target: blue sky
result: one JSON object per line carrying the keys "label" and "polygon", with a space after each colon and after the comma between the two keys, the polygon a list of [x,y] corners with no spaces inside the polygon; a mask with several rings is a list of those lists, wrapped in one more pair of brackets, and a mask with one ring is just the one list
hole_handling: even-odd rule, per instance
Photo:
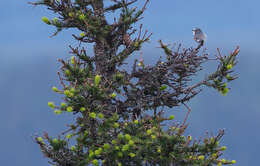
{"label": "blue sky", "polygon": [[[260,12],[259,8],[260,2],[256,0],[247,1],[237,0],[151,0],[143,20],[144,27],[153,33],[151,40],[143,49],[145,62],[151,63],[164,54],[157,47],[159,38],[168,43],[182,43],[185,47],[195,46],[191,31],[192,27],[201,27],[207,34],[208,38],[205,45],[212,56],[216,53],[216,47],[220,48],[224,54],[230,53],[238,44],[242,48],[238,58],[239,63],[235,70],[239,73],[239,79],[231,83],[231,91],[225,98],[212,89],[207,89],[188,105],[193,109],[189,119],[190,125],[186,134],[191,134],[198,138],[205,135],[206,131],[216,133],[221,128],[226,128],[226,134],[223,139],[223,144],[228,147],[223,157],[237,160],[237,166],[252,165],[258,165],[258,150],[260,146],[259,140],[260,114],[259,110],[260,88],[258,84],[260,80],[258,71],[260,70],[259,61],[260,25],[259,20]],[[69,116],[55,116],[47,106],[48,101],[60,102],[62,98],[51,91],[52,85],[59,86],[57,74],[59,67],[58,58],[69,58],[68,50],[68,44],[75,44],[70,34],[79,32],[71,30],[61,32],[57,37],[49,38],[55,29],[44,24],[41,20],[42,16],[54,17],[43,7],[34,7],[27,4],[28,1],[9,0],[1,2],[0,18],[1,22],[0,63],[0,78],[1,106],[0,127],[1,131],[0,152],[0,160],[3,165],[10,166],[23,165],[32,166],[36,165],[41,166],[48,165],[36,145],[32,141],[31,136],[46,131],[55,136],[65,129],[65,125],[73,119]],[[184,108],[176,108],[170,112],[176,116],[176,120],[182,121],[185,112]],[[129,57],[129,63],[138,56]],[[206,69],[210,71],[215,67],[211,67]]]}

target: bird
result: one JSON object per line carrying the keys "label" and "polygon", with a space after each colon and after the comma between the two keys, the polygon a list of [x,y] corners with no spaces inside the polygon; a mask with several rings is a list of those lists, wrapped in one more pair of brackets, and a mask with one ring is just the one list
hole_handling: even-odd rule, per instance
{"label": "bird", "polygon": [[208,36],[204,33],[202,31],[200,28],[194,28],[192,29],[193,35],[193,37],[196,42],[201,44],[202,46],[203,44],[207,37]]}

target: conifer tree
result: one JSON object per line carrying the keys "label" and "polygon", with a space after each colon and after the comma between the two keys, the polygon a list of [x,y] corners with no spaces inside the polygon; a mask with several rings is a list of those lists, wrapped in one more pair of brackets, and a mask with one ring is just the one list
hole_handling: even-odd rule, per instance
{"label": "conifer tree", "polygon": [[[150,0],[141,1],[143,6],[134,7],[138,0],[41,0],[29,4],[45,6],[58,16],[52,19],[42,16],[42,21],[57,28],[53,36],[65,29],[76,28],[80,33],[71,35],[81,44],[77,47],[70,46],[72,57],[68,60],[60,59],[62,71],[58,72],[61,88],[53,87],[53,91],[64,97],[64,101],[60,105],[49,101],[48,105],[53,109],[55,114],[70,114],[77,117],[75,122],[69,125],[67,130],[56,137],[50,136],[46,132],[41,136],[35,136],[35,140],[45,157],[49,158],[51,164],[58,166],[84,166],[88,165],[121,166],[137,166],[141,165],[148,166],[205,166],[234,164],[236,160],[225,160],[221,156],[226,147],[218,144],[225,132],[221,129],[217,135],[208,135],[200,140],[193,139],[185,133],[187,126],[187,118],[191,110],[187,103],[196,96],[206,87],[214,88],[225,96],[229,89],[227,83],[237,78],[232,69],[237,64],[236,57],[239,52],[239,46],[227,56],[222,56],[219,51],[215,59],[218,63],[216,71],[208,74],[205,78],[197,82],[193,81],[194,77],[199,71],[203,70],[202,65],[210,60],[209,55],[202,50],[203,42],[199,43],[196,48],[185,48],[179,47],[171,49],[160,39],[159,44],[165,55],[165,59],[160,59],[153,65],[147,65],[142,58],[134,61],[131,71],[126,71],[122,65],[126,62],[127,58],[137,51],[141,50],[143,44],[150,40],[151,34],[146,30],[144,31],[142,25],[136,27],[136,23],[140,20]],[[170,112],[173,108],[182,105],[188,110],[184,121],[178,122],[173,115],[166,117],[164,112]],[[83,44],[93,43],[94,54],[89,56]],[[112,23],[109,18],[113,12],[115,17]]]}

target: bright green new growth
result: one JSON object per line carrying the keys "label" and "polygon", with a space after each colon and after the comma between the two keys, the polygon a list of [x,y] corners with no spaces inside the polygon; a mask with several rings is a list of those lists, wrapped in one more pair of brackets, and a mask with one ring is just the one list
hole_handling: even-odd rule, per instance
{"label": "bright green new growth", "polygon": [[84,31],[83,33],[82,31],[80,34],[81,37],[84,37],[85,35]]}
{"label": "bright green new growth", "polygon": [[60,110],[54,110],[54,113],[58,115],[62,114],[62,111]]}
{"label": "bright green new growth", "polygon": [[80,110],[81,112],[85,112],[83,111],[87,110],[83,107],[81,107]]}
{"label": "bright green new growth", "polygon": [[42,16],[42,21],[47,24],[51,24],[51,23],[48,18],[44,16],[43,18]]}
{"label": "bright green new growth", "polygon": [[85,15],[84,14],[80,14],[82,15],[79,15],[79,19],[82,21],[86,20],[85,19]]}
{"label": "bright green new growth", "polygon": [[101,78],[101,76],[100,75],[96,75],[95,78],[95,85],[98,86],[100,82]]}
{"label": "bright green new growth", "polygon": [[112,99],[113,98],[114,98],[118,95],[115,93],[113,93],[110,95]]}
{"label": "bright green new growth", "polygon": [[152,130],[150,129],[149,129],[145,132],[149,135],[153,134],[152,133]]}
{"label": "bright green new growth", "polygon": [[52,108],[53,110],[55,107],[54,102],[48,102],[48,106]]}
{"label": "bright green new growth", "polygon": [[174,115],[170,115],[169,120],[172,120],[176,117]]}
{"label": "bright green new growth", "polygon": [[72,112],[73,110],[74,109],[70,106],[66,108],[67,113],[68,112]]}
{"label": "bright green new growth", "polygon": [[95,119],[96,117],[96,113],[92,112],[88,115],[92,118]]}
{"label": "bright green new growth", "polygon": [[129,141],[130,139],[131,141],[131,136],[128,134],[126,134],[125,137],[125,139]]}
{"label": "bright green new growth", "polygon": [[76,56],[72,56],[71,59],[71,64],[75,65],[76,64],[75,60],[76,62],[75,57]]}
{"label": "bright green new growth", "polygon": [[114,125],[114,128],[118,128],[119,126],[119,124],[118,123],[114,123],[113,127]]}
{"label": "bright green new growth", "polygon": [[167,89],[167,86],[166,85],[162,85],[160,88],[160,90],[165,91],[163,90]]}
{"label": "bright green new growth", "polygon": [[43,140],[43,138],[41,137],[37,137],[37,140],[42,143],[44,143]]}
{"label": "bright green new growth", "polygon": [[101,120],[102,119],[104,118],[104,114],[100,113],[99,112],[98,116]]}
{"label": "bright green new growth", "polygon": [[53,86],[55,87],[52,87],[52,89],[54,92],[58,92],[58,91],[57,87]]}

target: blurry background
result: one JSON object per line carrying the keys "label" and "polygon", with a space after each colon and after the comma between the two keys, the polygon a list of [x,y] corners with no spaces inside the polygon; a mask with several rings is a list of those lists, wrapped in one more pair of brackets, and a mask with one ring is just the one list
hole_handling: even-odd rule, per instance
{"label": "blurry background", "polygon": [[[186,47],[197,46],[192,37],[192,27],[201,27],[208,37],[205,46],[213,57],[217,47],[221,49],[224,55],[229,53],[238,45],[242,46],[238,59],[240,64],[235,68],[240,78],[230,84],[231,89],[227,96],[223,96],[212,89],[207,89],[189,103],[192,111],[189,117],[189,127],[186,134],[191,134],[195,137],[205,136],[206,131],[216,134],[219,129],[226,128],[226,133],[221,143],[228,147],[224,155],[225,158],[238,160],[236,166],[255,165],[259,163],[259,155],[258,151],[260,143],[259,139],[260,115],[259,105],[260,89],[259,83],[260,57],[259,52],[260,35],[259,8],[260,2],[256,0],[247,1],[243,0],[162,0],[151,0],[147,10],[141,23],[153,33],[152,40],[143,48],[145,63],[152,63],[162,55],[162,51],[155,47],[159,46],[157,41],[161,39],[166,43],[181,43]],[[72,121],[71,116],[65,115],[56,117],[47,105],[48,101],[60,102],[62,97],[52,92],[51,87],[55,86],[59,87],[57,72],[60,66],[57,60],[59,58],[70,58],[68,44],[77,45],[70,35],[79,32],[71,30],[64,31],[54,38],[49,38],[55,30],[41,21],[41,16],[54,17],[43,7],[35,7],[28,5],[26,1],[10,0],[1,2],[0,13],[1,26],[0,37],[0,102],[1,106],[0,127],[1,134],[0,143],[0,164],[7,166],[48,166],[47,160],[42,155],[38,147],[33,141],[31,137],[36,134],[40,134],[44,131],[48,131],[50,135],[55,136],[66,129],[65,125]],[[176,108],[170,112],[176,116],[176,121],[182,121],[186,110],[182,108]],[[138,57],[138,53],[129,58],[129,62]],[[212,72],[216,66],[211,66],[207,70]]]}

